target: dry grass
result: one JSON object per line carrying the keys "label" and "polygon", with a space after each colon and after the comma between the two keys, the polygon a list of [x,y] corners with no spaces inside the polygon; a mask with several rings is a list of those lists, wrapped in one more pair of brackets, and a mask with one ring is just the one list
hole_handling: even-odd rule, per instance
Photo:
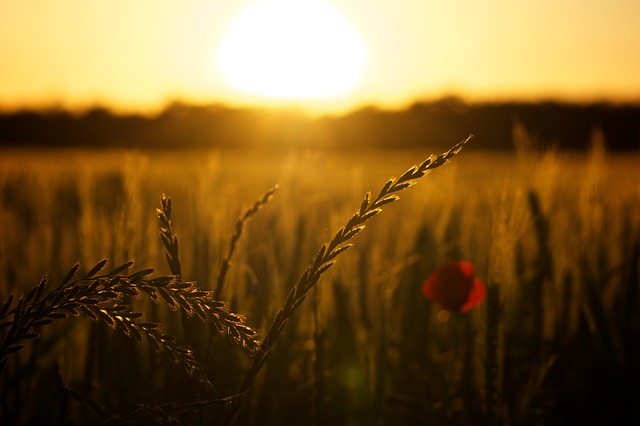
{"label": "dry grass", "polygon": [[[377,213],[376,197],[368,198],[345,228],[356,201],[374,182],[382,182],[425,152],[340,154],[312,151],[278,155],[263,152],[157,153],[4,152],[0,160],[0,294],[25,293],[46,273],[52,282],[63,282],[69,265],[80,259],[91,266],[107,255],[120,265],[135,257],[138,263],[166,268],[166,285],[192,285],[178,290],[221,295],[230,305],[219,307],[264,337],[259,355],[251,359],[239,346],[205,330],[205,349],[194,354],[214,388],[201,387],[179,369],[174,369],[129,339],[81,321],[59,321],[42,328],[42,336],[9,360],[2,381],[2,416],[18,423],[27,421],[24,412],[42,412],[56,418],[66,394],[67,420],[79,422],[178,422],[200,425],[231,414],[227,406],[245,408],[233,419],[239,424],[481,424],[548,422],[615,421],[625,413],[624,404],[634,398],[634,382],[624,380],[640,370],[632,337],[638,330],[638,242],[640,238],[640,193],[634,159],[613,156],[596,146],[589,156],[536,152],[522,128],[514,133],[522,148],[520,161],[506,154],[467,152],[404,196],[402,204],[386,210],[334,267],[328,268],[364,222]],[[466,315],[446,318],[420,296],[420,287],[429,272],[447,259],[470,259],[493,290],[489,302]],[[129,306],[181,342],[187,341],[181,318],[151,299],[117,295],[95,306]],[[171,214],[163,203],[166,261],[154,211],[160,193],[172,194]],[[180,270],[171,260],[174,235],[179,235]],[[277,196],[258,212],[274,183],[280,184]],[[39,383],[62,383],[47,395]],[[597,401],[598,388],[607,388],[609,397]],[[133,334],[135,318],[122,327]],[[321,275],[324,284],[309,292]],[[16,300],[5,312],[16,311]],[[98,285],[92,292],[110,291]]]}

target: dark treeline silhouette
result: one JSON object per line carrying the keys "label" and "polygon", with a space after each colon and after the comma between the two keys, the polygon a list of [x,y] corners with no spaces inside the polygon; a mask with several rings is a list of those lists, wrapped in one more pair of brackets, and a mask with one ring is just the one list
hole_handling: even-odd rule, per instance
{"label": "dark treeline silhouette", "polygon": [[284,109],[233,108],[220,105],[198,106],[174,103],[157,116],[117,115],[103,108],[95,108],[79,115],[66,111],[24,111],[0,114],[0,144],[5,146],[84,147],[153,147],[168,148],[191,147],[259,147],[273,148],[295,146],[321,148],[361,149],[368,148],[444,148],[472,133],[476,136],[473,149],[510,149],[512,145],[512,129],[516,123],[521,124],[542,147],[553,146],[559,149],[578,150],[588,147],[594,130],[601,131],[610,150],[640,150],[640,105],[617,105],[605,103],[573,104],[556,102],[522,103],[513,102],[468,104],[457,98],[452,97],[430,102],[418,102],[403,110],[386,110],[371,106],[358,109],[341,116],[310,117],[297,110]]}

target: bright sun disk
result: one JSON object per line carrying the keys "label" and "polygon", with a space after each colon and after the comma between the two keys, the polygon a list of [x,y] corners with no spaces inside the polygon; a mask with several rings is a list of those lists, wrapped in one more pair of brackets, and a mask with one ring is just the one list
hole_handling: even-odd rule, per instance
{"label": "bright sun disk", "polygon": [[285,98],[315,98],[336,96],[345,93],[356,84],[363,70],[365,54],[363,43],[350,24],[335,8],[319,0],[263,0],[250,5],[231,23],[224,36],[218,52],[218,63],[224,76],[232,86],[244,91],[268,97]]}

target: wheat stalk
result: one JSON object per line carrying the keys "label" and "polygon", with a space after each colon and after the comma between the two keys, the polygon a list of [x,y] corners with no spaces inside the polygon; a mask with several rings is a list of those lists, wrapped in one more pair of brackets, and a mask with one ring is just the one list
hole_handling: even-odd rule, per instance
{"label": "wheat stalk", "polygon": [[[187,306],[183,298],[173,299],[170,295],[160,292],[161,296],[174,308],[180,308],[182,313],[183,327],[188,341],[194,341],[192,330],[193,326],[189,320],[196,316],[203,321],[212,325],[221,333],[228,336],[234,341],[238,343],[251,354],[257,350],[259,344],[257,331],[246,325],[246,318],[242,315],[230,311],[228,303],[217,300],[212,291],[198,290],[202,295],[206,295],[207,301],[206,305],[198,306]],[[182,277],[182,269],[179,254],[178,236],[174,233],[171,220],[172,208],[171,198],[163,194],[161,198],[161,208],[156,209],[160,225],[160,236],[166,250],[165,256],[171,272],[176,277]],[[247,218],[256,212],[264,204],[268,201],[275,189],[273,189],[251,209],[245,214]],[[189,292],[186,287],[182,292]],[[227,256],[230,262],[231,253]]]}
{"label": "wheat stalk", "polygon": [[485,355],[484,363],[485,385],[485,407],[487,415],[487,422],[490,426],[502,424],[502,402],[500,374],[501,363],[499,357],[499,349],[500,341],[499,330],[501,318],[500,293],[500,288],[496,283],[491,283],[488,288],[486,316]]}
{"label": "wheat stalk", "polygon": [[231,239],[229,249],[225,258],[222,263],[220,271],[217,280],[215,290],[213,294],[214,299],[218,300],[221,296],[227,272],[231,264],[231,260],[236,247],[239,241],[243,231],[245,223],[265,205],[269,202],[275,192],[279,187],[276,185],[268,191],[240,216],[236,223],[235,229]]}
{"label": "wheat stalk", "polygon": [[177,236],[174,234],[171,220],[172,208],[172,202],[171,198],[162,193],[161,200],[161,208],[156,209],[157,214],[160,224],[160,236],[166,250],[165,255],[169,268],[172,274],[178,276],[182,276],[182,269],[179,254],[179,245]]}
{"label": "wheat stalk", "polygon": [[173,416],[187,413],[191,413],[198,410],[215,405],[228,404],[232,402],[246,400],[247,395],[233,395],[227,397],[211,400],[201,400],[190,402],[173,401],[159,405],[153,405],[139,404],[138,408],[126,415],[120,417],[116,416],[110,418],[102,424],[105,426],[111,426],[127,424],[140,424],[141,420],[151,421],[155,424],[176,424],[181,425],[182,423]]}
{"label": "wheat stalk", "polygon": [[[297,284],[291,289],[283,306],[276,316],[265,338],[253,358],[252,363],[247,371],[239,388],[238,394],[243,394],[249,391],[254,379],[267,360],[278,337],[294,313],[300,306],[309,292],[329,268],[334,265],[338,256],[350,248],[352,244],[348,242],[365,228],[365,223],[382,211],[382,207],[399,199],[397,193],[415,184],[417,180],[432,170],[445,164],[462,149],[472,136],[472,135],[455,145],[447,151],[439,155],[432,155],[419,165],[412,166],[398,178],[392,177],[386,182],[376,197],[372,198],[372,192],[366,193],[359,209],[335,234],[331,241],[322,245],[311,264],[305,270]],[[232,405],[225,420],[229,422],[237,410],[237,405]]]}
{"label": "wheat stalk", "polygon": [[183,424],[174,416],[195,411],[215,405],[226,404],[230,402],[246,399],[246,395],[233,395],[222,398],[210,400],[202,400],[190,402],[173,401],[158,405],[138,404],[137,408],[127,414],[120,416],[114,414],[100,403],[80,393],[69,387],[63,386],[61,390],[82,404],[88,407],[96,414],[104,420],[102,426],[114,426],[118,425],[147,423],[151,421],[155,424]]}
{"label": "wheat stalk", "polygon": [[188,373],[202,382],[209,383],[200,364],[194,358],[190,348],[177,344],[174,337],[162,333],[158,323],[136,321],[143,315],[122,301],[127,296],[139,296],[144,293],[156,301],[161,294],[173,306],[179,305],[198,315],[206,311],[208,303],[192,284],[179,282],[173,277],[159,277],[152,279],[145,278],[152,273],[153,269],[144,269],[128,275],[123,273],[132,265],[132,260],[103,275],[96,275],[106,266],[107,260],[103,259],[81,278],[73,279],[81,265],[76,264],[69,272],[57,288],[45,293],[48,286],[48,278],[44,277],[25,297],[21,297],[12,309],[12,295],[4,303],[0,311],[1,325],[3,338],[0,344],[0,370],[6,365],[8,355],[22,350],[24,341],[34,339],[40,336],[36,330],[57,320],[83,314],[94,320],[102,322],[141,342],[145,340],[157,351],[165,353],[173,363],[183,366]]}
{"label": "wheat stalk", "polygon": [[189,316],[200,318],[243,345],[248,351],[253,352],[258,344],[256,331],[245,325],[245,320],[243,316],[230,312],[227,304],[213,299],[210,292],[198,288],[194,282],[182,282],[177,276],[164,276],[148,278],[154,271],[151,267],[128,274],[123,273],[133,265],[133,261],[129,261],[104,274],[98,275],[108,262],[104,258],[82,277],[74,279],[81,265],[76,264],[69,272],[58,287],[46,293],[48,282],[47,276],[13,307],[13,295],[9,296],[0,309],[0,330],[2,338],[0,345],[0,372],[5,368],[8,355],[23,350],[23,342],[40,337],[36,330],[57,320],[83,314],[94,320],[102,322],[141,342],[145,339],[156,351],[165,353],[174,364],[180,365],[193,377],[203,383],[209,383],[203,368],[195,359],[190,348],[177,343],[175,337],[162,333],[159,323],[137,321],[142,315],[123,301],[128,296],[148,296],[154,301],[164,300],[173,310],[180,310]]}

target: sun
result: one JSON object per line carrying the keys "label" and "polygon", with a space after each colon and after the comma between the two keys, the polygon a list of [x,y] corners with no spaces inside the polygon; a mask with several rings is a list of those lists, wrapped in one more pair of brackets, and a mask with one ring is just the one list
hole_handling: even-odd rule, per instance
{"label": "sun", "polygon": [[361,76],[365,60],[365,50],[363,42],[349,22],[334,7],[320,0],[261,0],[247,7],[230,25],[224,35],[218,50],[218,64],[223,75],[230,84],[240,90],[262,96],[274,98],[323,98],[341,95],[353,88]]}

